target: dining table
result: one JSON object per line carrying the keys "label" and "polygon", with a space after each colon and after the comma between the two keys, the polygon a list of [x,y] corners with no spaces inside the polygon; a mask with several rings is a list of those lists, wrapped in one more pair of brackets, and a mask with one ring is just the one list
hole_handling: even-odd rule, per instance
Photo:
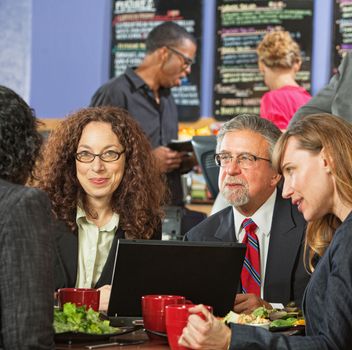
{"label": "dining table", "polygon": [[144,330],[145,329],[139,329],[135,331],[124,335],[117,336],[113,336],[108,339],[97,341],[77,342],[56,342],[56,350],[64,350],[69,349],[82,350],[86,350],[90,349],[95,350],[109,350],[127,347],[126,350],[134,350],[138,349],[149,350],[166,350],[170,349],[166,338],[158,337],[155,339],[150,339]]}

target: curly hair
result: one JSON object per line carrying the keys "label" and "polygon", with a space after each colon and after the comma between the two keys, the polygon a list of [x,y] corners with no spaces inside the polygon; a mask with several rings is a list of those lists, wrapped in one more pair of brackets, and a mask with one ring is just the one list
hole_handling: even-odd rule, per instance
{"label": "curly hair", "polygon": [[39,177],[38,186],[47,192],[51,200],[54,213],[59,219],[65,222],[74,232],[76,228],[76,220],[77,204],[86,202],[86,195],[77,178],[76,172],[75,157],[83,129],[91,122],[100,122],[109,123],[125,150],[126,160],[123,178],[119,186],[113,194],[111,202],[112,210],[119,214],[121,228],[125,231],[126,238],[133,239],[151,238],[160,227],[161,219],[163,213],[161,209],[164,200],[165,186],[164,178],[159,171],[151,151],[150,143],[137,123],[125,109],[114,107],[93,107],[82,109],[68,116],[50,135],[43,151],[43,163],[38,171]]}
{"label": "curly hair", "polygon": [[0,86],[0,177],[10,182],[20,184],[25,184],[27,180],[33,178],[33,174],[32,170],[38,157],[42,143],[42,138],[36,127],[41,123],[35,118],[34,112],[20,96],[10,89],[4,86]]}
{"label": "curly hair", "polygon": [[287,69],[292,68],[294,64],[302,62],[301,55],[299,45],[295,42],[287,31],[272,31],[267,33],[259,44],[257,48],[257,52],[260,63],[261,62],[266,66],[270,68],[282,68]]}

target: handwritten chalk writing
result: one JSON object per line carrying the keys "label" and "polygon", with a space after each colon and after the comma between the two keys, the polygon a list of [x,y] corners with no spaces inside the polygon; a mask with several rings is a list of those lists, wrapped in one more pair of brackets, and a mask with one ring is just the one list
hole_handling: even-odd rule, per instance
{"label": "handwritten chalk writing", "polygon": [[154,0],[127,0],[123,1],[116,1],[115,3],[114,12],[117,13],[138,12],[144,12],[146,11],[155,12]]}
{"label": "handwritten chalk writing", "polygon": [[260,108],[258,107],[251,107],[243,106],[239,106],[237,107],[221,107],[220,109],[216,109],[215,113],[216,115],[220,115],[224,117],[229,117],[226,119],[228,119],[236,115],[237,114],[243,113],[258,114],[259,116],[259,112]]}
{"label": "handwritten chalk writing", "polygon": [[334,48],[333,57],[334,59],[333,64],[336,69],[340,63],[341,57],[343,54],[352,50],[351,46],[352,42],[352,1],[341,1],[335,1],[334,14],[335,29],[334,34]]}
{"label": "handwritten chalk writing", "polygon": [[[122,22],[115,25],[115,38],[117,41],[128,40],[145,40],[150,31],[156,26],[162,23],[162,21],[142,21],[134,22],[130,21],[128,22]],[[179,20],[175,22],[182,26],[188,31],[192,34],[194,32],[195,20]]]}
{"label": "handwritten chalk writing", "polygon": [[220,9],[222,13],[233,12],[241,11],[245,10],[256,9],[257,5],[253,3],[251,4],[246,4],[243,3],[239,4],[235,4],[219,6],[219,10]]}
{"label": "handwritten chalk writing", "polygon": [[120,50],[145,50],[145,43],[135,42],[130,43],[132,42],[125,43],[121,42],[116,44],[116,48]]}
{"label": "handwritten chalk writing", "polygon": [[113,25],[115,25],[122,22],[139,21],[155,20],[155,16],[154,13],[133,13],[131,14],[123,14],[115,16],[113,20]]}
{"label": "handwritten chalk writing", "polygon": [[[186,105],[188,104],[194,106],[199,106],[200,103],[198,94],[198,90],[196,86],[194,85],[184,85],[186,86],[181,86],[172,88],[172,93],[174,98],[177,105]],[[187,103],[185,102],[188,101]]]}
{"label": "handwritten chalk writing", "polygon": [[240,26],[257,24],[282,24],[286,20],[302,20],[306,16],[312,16],[312,10],[296,10],[286,9],[281,11],[277,9],[272,10],[268,11],[261,11],[257,9],[256,11],[238,12],[234,12],[224,13],[221,20],[223,26],[235,25]]}
{"label": "handwritten chalk writing", "polygon": [[221,99],[221,105],[224,106],[258,106],[258,105],[260,102],[260,98],[225,98]]}
{"label": "handwritten chalk writing", "polygon": [[[193,33],[196,37],[200,37],[199,32],[201,28],[200,18],[202,9],[201,6],[202,0],[192,0],[192,6],[190,6],[189,0],[181,0],[169,2],[165,1],[162,2],[154,0],[114,0],[112,24],[113,34],[111,49],[111,76],[118,76],[124,73],[126,67],[136,67],[141,63],[146,54],[146,50],[145,41],[150,31],[158,25],[167,21],[172,21],[185,28],[188,32]],[[197,118],[199,115],[199,66],[198,62],[200,61],[198,56],[195,63],[192,67],[192,71],[187,85],[183,85],[172,89],[172,93],[178,108],[181,119],[185,121],[188,118]]]}
{"label": "handwritten chalk writing", "polygon": [[302,70],[296,76],[298,83],[309,90],[310,86],[311,53],[313,0],[257,1],[219,0],[217,10],[217,35],[216,68],[214,95],[215,118],[221,119],[229,117],[236,113],[246,112],[259,113],[260,98],[268,89],[264,83],[262,74],[258,71],[258,60],[256,52],[256,47],[268,30],[288,30],[292,36],[301,46],[302,52]]}

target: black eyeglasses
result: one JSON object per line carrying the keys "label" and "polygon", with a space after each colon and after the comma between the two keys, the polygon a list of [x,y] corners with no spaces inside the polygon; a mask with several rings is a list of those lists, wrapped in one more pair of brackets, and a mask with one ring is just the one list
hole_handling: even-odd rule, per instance
{"label": "black eyeglasses", "polygon": [[167,49],[168,49],[179,56],[183,59],[184,66],[190,67],[191,65],[195,63],[196,62],[192,59],[188,57],[181,52],[174,48],[167,46],[166,45]]}
{"label": "black eyeglasses", "polygon": [[109,150],[99,154],[95,154],[87,151],[82,151],[78,153],[74,154],[77,161],[84,163],[91,163],[94,161],[95,157],[99,157],[102,161],[107,162],[113,162],[118,160],[125,151],[126,150],[124,150],[120,152],[116,151]]}
{"label": "black eyeglasses", "polygon": [[234,159],[238,165],[241,169],[245,169],[252,168],[255,164],[257,160],[264,160],[270,162],[271,162],[271,160],[246,153],[238,155],[237,157],[232,156],[230,153],[219,153],[214,155],[214,157],[216,165],[220,167],[226,167],[230,164],[231,164]]}

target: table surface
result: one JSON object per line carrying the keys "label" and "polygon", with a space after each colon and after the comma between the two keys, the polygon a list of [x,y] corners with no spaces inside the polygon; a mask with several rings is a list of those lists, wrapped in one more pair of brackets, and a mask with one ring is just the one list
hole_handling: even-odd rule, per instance
{"label": "table surface", "polygon": [[[71,344],[63,343],[56,343],[56,350],[64,350],[68,349],[85,350],[89,349],[98,350],[108,350],[121,348],[127,346],[126,350],[134,350],[138,349],[149,350],[168,350],[169,348],[167,341],[167,338],[163,338],[152,340],[150,340],[144,330],[139,330],[132,333],[115,337],[112,337],[108,340],[97,342],[92,341],[85,343],[75,343]],[[112,343],[117,342],[122,342],[132,340],[141,341],[140,344],[131,345],[127,343],[122,345],[117,344],[113,345]],[[103,345],[103,344],[107,346],[94,347],[94,345]]]}

